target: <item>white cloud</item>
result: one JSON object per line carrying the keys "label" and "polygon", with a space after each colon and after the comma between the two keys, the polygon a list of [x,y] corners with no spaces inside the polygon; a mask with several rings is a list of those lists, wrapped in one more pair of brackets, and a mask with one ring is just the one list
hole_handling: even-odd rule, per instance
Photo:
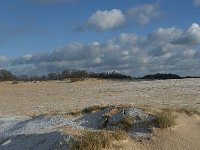
{"label": "white cloud", "polygon": [[132,24],[138,23],[136,24],[144,25],[150,22],[153,18],[157,18],[161,16],[161,12],[159,10],[159,4],[157,3],[152,3],[148,4],[145,4],[136,6],[131,8],[124,12],[123,13],[120,9],[104,10],[98,10],[93,14],[89,17],[85,24],[80,25],[75,28],[75,31],[83,31],[86,29],[91,29],[104,30],[115,29],[121,27],[126,24],[126,25],[130,23],[130,24],[134,23]]}
{"label": "white cloud", "polygon": [[200,27],[197,23],[193,23],[188,29],[187,31],[182,32],[182,33],[178,39],[173,42],[174,44],[187,45],[196,45],[200,44]]}
{"label": "white cloud", "polygon": [[200,0],[194,0],[194,5],[196,6],[200,6]]}
{"label": "white cloud", "polygon": [[[123,33],[118,36],[103,43],[93,42],[88,44],[74,43],[70,44],[65,47],[58,48],[53,51],[49,53],[43,53],[32,55],[27,55],[23,57],[18,58],[12,61],[12,66],[21,72],[23,67],[28,71],[27,66],[30,66],[30,68],[34,69],[34,73],[39,72],[39,73],[44,72],[43,73],[56,71],[60,71],[66,68],[85,68],[91,71],[106,71],[117,70],[123,73],[128,73],[134,75],[141,75],[160,72],[173,73],[179,73],[180,75],[199,75],[200,71],[195,70],[195,74],[193,69],[200,67],[200,50],[196,43],[196,38],[190,38],[189,42],[186,42],[183,44],[179,42],[177,45],[177,41],[181,41],[183,37],[191,36],[198,37],[199,24],[193,24],[186,30],[184,30],[173,27],[171,28],[160,28],[152,32],[147,35],[141,36],[134,34]],[[2,61],[6,58],[0,57]],[[194,64],[194,68],[190,67]]]}
{"label": "white cloud", "polygon": [[102,30],[112,29],[120,26],[123,25],[126,19],[122,12],[120,11],[122,10],[117,9],[114,9],[110,10],[103,10],[105,11],[99,10],[95,13],[90,16],[88,20],[87,25],[88,27],[92,27]]}
{"label": "white cloud", "polygon": [[160,16],[161,14],[161,13],[158,9],[158,5],[157,3],[153,3],[151,4],[146,4],[140,5],[133,7],[128,10],[128,16],[134,19],[134,21],[141,25],[144,25],[148,23],[152,18],[156,18]]}

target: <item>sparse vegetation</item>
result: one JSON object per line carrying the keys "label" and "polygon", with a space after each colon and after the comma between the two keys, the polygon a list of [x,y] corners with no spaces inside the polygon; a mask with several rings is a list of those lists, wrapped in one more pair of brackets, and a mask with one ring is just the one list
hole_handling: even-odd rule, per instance
{"label": "sparse vegetation", "polygon": [[68,113],[71,115],[75,115],[74,116],[88,113],[95,112],[102,110],[109,107],[110,106],[101,106],[96,105],[92,106],[85,108],[84,109],[80,111],[72,112]]}
{"label": "sparse vegetation", "polygon": [[156,73],[158,74],[150,75],[146,75],[143,77],[141,78],[144,79],[151,79],[156,80],[154,79],[158,80],[173,79],[181,79],[183,78],[178,75],[174,74],[168,74]]}
{"label": "sparse vegetation", "polygon": [[190,108],[181,108],[177,110],[177,112],[182,113],[184,113],[188,115],[188,116],[192,116],[192,115],[196,114],[200,116],[200,112],[198,110]]}
{"label": "sparse vegetation", "polygon": [[111,145],[111,141],[110,134],[107,133],[109,132],[93,132],[89,131],[91,132],[85,132],[85,134],[81,137],[77,139],[75,139],[70,142],[70,149],[73,150],[101,150],[103,148],[109,148]]}
{"label": "sparse vegetation", "polygon": [[84,81],[84,78],[70,78],[70,82],[73,82]]}
{"label": "sparse vegetation", "polygon": [[130,116],[127,115],[123,117],[123,119],[119,122],[117,123],[119,124],[117,124],[120,130],[122,130],[127,131],[132,125],[133,127],[134,122],[134,118]]}
{"label": "sparse vegetation", "polygon": [[127,139],[128,135],[125,131],[118,129],[116,129],[112,134],[112,136],[114,139],[120,141],[118,140],[123,140]]}
{"label": "sparse vegetation", "polygon": [[170,74],[159,73],[151,75],[146,75],[142,77],[138,77],[138,78],[123,74],[119,73],[115,71],[107,72],[95,73],[97,72],[87,72],[86,70],[76,69],[66,69],[61,72],[51,72],[46,75],[39,75],[31,76],[23,75],[19,76],[13,75],[10,71],[4,70],[0,70],[0,81],[22,81],[26,82],[31,81],[40,81],[57,80],[61,80],[68,79],[72,82],[82,81],[87,78],[107,79],[122,80],[126,80],[128,81],[137,79],[138,80],[158,80],[175,79],[194,78],[200,78],[200,76],[192,76],[182,77],[178,75],[174,74]]}
{"label": "sparse vegetation", "polygon": [[4,70],[0,70],[0,81],[12,81],[16,80],[16,76],[11,73],[10,71]]}
{"label": "sparse vegetation", "polygon": [[105,109],[106,108],[108,107],[95,105],[93,106],[91,106],[84,109],[82,111],[83,114],[88,113],[94,112]]}
{"label": "sparse vegetation", "polygon": [[157,113],[155,121],[155,125],[156,125],[161,128],[163,129],[166,128],[170,127],[175,125],[176,123],[175,121],[176,117],[177,116],[173,115],[173,111],[171,109],[167,108],[168,109],[164,109],[159,113]]}
{"label": "sparse vegetation", "polygon": [[104,149],[109,149],[112,145],[112,140],[123,140],[127,138],[128,136],[125,131],[117,130],[114,132],[107,131],[93,132],[91,131],[87,132],[82,136],[78,138],[74,139],[70,142],[69,146],[71,150],[100,150],[106,148]]}

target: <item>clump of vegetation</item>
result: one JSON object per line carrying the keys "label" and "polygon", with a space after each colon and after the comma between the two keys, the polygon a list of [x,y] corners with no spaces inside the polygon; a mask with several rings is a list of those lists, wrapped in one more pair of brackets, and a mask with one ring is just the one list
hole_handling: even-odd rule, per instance
{"label": "clump of vegetation", "polygon": [[12,81],[16,80],[17,77],[10,72],[11,71],[5,70],[0,70],[0,81]]}
{"label": "clump of vegetation", "polygon": [[91,131],[87,132],[86,131],[84,135],[78,138],[71,141],[69,145],[70,149],[73,150],[94,150],[109,149],[112,145],[112,140],[123,140],[127,138],[127,135],[125,131],[117,130],[114,132],[105,131],[97,132],[93,132]]}
{"label": "clump of vegetation", "polygon": [[173,111],[170,109],[164,109],[159,113],[158,113],[155,120],[155,124],[159,127],[163,129],[166,128],[170,127],[175,125],[176,123],[175,121],[176,117],[177,116],[173,115]]}
{"label": "clump of vegetation", "polygon": [[158,80],[173,79],[181,79],[183,78],[178,75],[174,74],[168,74],[156,73],[158,74],[150,75],[146,75],[143,77],[141,78],[144,79],[149,79]]}
{"label": "clump of vegetation", "polygon": [[116,140],[121,141],[119,140],[124,140],[128,138],[128,134],[123,130],[117,129],[112,133],[112,137]]}
{"label": "clump of vegetation", "polygon": [[88,113],[95,112],[108,108],[110,106],[103,106],[93,105],[95,106],[91,106],[83,109],[84,110],[73,112],[68,113],[71,115],[73,115],[75,116]]}
{"label": "clump of vegetation", "polygon": [[126,115],[127,116],[124,116],[122,120],[118,122],[117,126],[118,126],[120,130],[122,130],[127,131],[132,125],[133,127],[134,122],[134,118],[130,116]]}
{"label": "clump of vegetation", "polygon": [[70,82],[73,82],[84,81],[84,78],[70,78]]}
{"label": "clump of vegetation", "polygon": [[184,113],[188,115],[188,116],[192,116],[192,115],[196,114],[200,116],[200,112],[198,110],[190,108],[181,108],[177,110],[177,112],[182,113]]}
{"label": "clump of vegetation", "polygon": [[73,116],[77,116],[82,114],[81,111],[77,111],[75,112],[69,112],[68,114]]}
{"label": "clump of vegetation", "polygon": [[93,106],[91,106],[84,109],[82,111],[83,114],[94,112],[96,112],[104,109],[108,107],[95,105]]}
{"label": "clump of vegetation", "polygon": [[70,145],[70,149],[75,150],[99,150],[103,148],[109,148],[111,145],[111,139],[108,133],[106,132],[85,132],[85,134],[81,137],[72,141],[71,141]]}

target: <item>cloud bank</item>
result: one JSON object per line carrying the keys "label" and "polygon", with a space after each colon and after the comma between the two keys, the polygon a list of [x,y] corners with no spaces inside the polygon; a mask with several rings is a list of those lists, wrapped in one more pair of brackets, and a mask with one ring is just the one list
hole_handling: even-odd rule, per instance
{"label": "cloud bank", "polygon": [[0,67],[9,66],[17,74],[29,72],[29,74],[44,74],[50,72],[60,71],[66,68],[84,68],[90,71],[95,71],[99,72],[116,70],[125,73],[136,76],[140,76],[146,74],[161,72],[162,73],[176,73],[182,75],[199,75],[200,73],[199,66],[200,68],[200,27],[197,23],[193,23],[189,28],[185,30],[173,27],[169,28],[160,28],[144,36],[140,36],[133,33],[129,34],[127,33],[123,33],[118,36],[101,43],[95,42],[86,44],[76,43],[72,43],[64,47],[58,48],[48,53],[33,54],[20,57],[13,60],[9,60],[4,56],[0,56]]}

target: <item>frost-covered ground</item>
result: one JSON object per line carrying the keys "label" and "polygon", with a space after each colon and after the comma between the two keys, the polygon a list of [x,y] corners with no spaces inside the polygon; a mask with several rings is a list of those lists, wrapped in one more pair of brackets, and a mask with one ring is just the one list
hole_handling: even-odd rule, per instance
{"label": "frost-covered ground", "polygon": [[[30,83],[32,82],[13,84],[10,82],[0,82],[0,150],[11,150],[32,149],[36,150],[47,149],[67,149],[66,141],[67,143],[71,137],[66,135],[62,132],[60,127],[65,126],[72,127],[78,130],[82,130],[85,128],[95,129],[95,123],[91,125],[95,118],[97,118],[98,114],[86,115],[79,118],[64,118],[61,116],[56,114],[69,112],[79,110],[92,105],[113,105],[124,104],[136,106],[144,105],[151,106],[154,108],[165,106],[184,107],[188,107],[200,109],[200,79],[169,80],[132,82],[89,79],[85,81],[72,83],[68,83],[64,81],[60,82],[53,81],[49,82],[44,82]],[[43,113],[49,113],[54,114],[49,116],[40,116],[31,118],[30,116],[38,115]],[[140,135],[140,123],[138,127],[132,130],[136,135]],[[147,130],[147,134],[149,134],[149,130]],[[24,116],[22,117],[15,117],[17,116]]]}
{"label": "frost-covered ground", "polygon": [[[146,114],[140,110],[136,108],[127,108],[114,107],[110,108],[106,108],[102,110],[74,117],[69,118],[65,118],[60,115],[56,115],[52,116],[43,115],[32,118],[21,117],[5,116],[0,116],[0,149],[3,150],[47,150],[51,149],[56,150],[54,149],[64,150],[68,149],[68,144],[71,138],[73,138],[73,134],[69,135],[63,132],[62,127],[70,127],[76,130],[95,130],[102,129],[102,124],[108,130],[112,130],[117,127],[118,122],[120,122],[127,115],[133,118],[134,122],[134,126],[131,127],[128,131],[129,135],[138,138],[150,138],[152,133],[151,127],[149,129],[146,125],[148,121],[152,121],[153,117],[150,115]],[[116,109],[119,110],[110,116],[104,116],[111,112],[116,111]]]}
{"label": "frost-covered ground", "polygon": [[12,84],[7,82],[0,82],[0,114],[34,115],[34,114],[38,115],[42,113],[49,112],[58,112],[56,111],[66,112],[75,111],[91,105],[124,104],[142,105],[159,106],[165,106],[167,105],[179,107],[191,107],[196,108],[200,110],[200,79],[167,80],[147,81],[143,81],[139,82],[135,81],[131,82],[123,81],[118,81],[102,80],[90,79],[80,82],[68,83],[64,81],[60,82],[55,81],[47,82],[41,82],[33,83],[29,82],[25,83]]}

